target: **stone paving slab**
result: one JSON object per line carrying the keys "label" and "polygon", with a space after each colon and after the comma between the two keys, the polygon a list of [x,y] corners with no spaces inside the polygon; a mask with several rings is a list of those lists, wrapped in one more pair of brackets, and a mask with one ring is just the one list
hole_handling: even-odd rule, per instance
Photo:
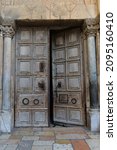
{"label": "stone paving slab", "polygon": [[86,140],[72,140],[71,142],[74,150],[90,150],[89,146],[88,145],[85,141]]}
{"label": "stone paving slab", "polygon": [[59,134],[59,132],[56,136],[56,139],[85,139],[89,138],[89,136],[85,134],[71,134],[73,133],[69,134]]}
{"label": "stone paving slab", "polygon": [[24,140],[25,141],[21,141],[17,147],[16,150],[32,150],[33,141],[29,141],[28,139],[28,141]]}
{"label": "stone paving slab", "polygon": [[0,140],[3,140],[6,139],[4,140],[9,139],[10,135],[11,134],[4,134],[0,135]]}
{"label": "stone paving slab", "polygon": [[39,136],[24,136],[23,135],[22,140],[39,140]]}
{"label": "stone paving slab", "polygon": [[23,131],[16,131],[11,134],[13,135],[15,135],[18,136],[16,135],[20,136],[18,135],[22,136],[26,135],[30,136],[34,134],[33,131],[29,131],[25,130]]}
{"label": "stone paving slab", "polygon": [[53,144],[55,142],[53,141],[34,141],[33,145],[36,145],[34,146],[39,145],[48,146]]}
{"label": "stone paving slab", "polygon": [[53,150],[73,150],[73,148],[71,144],[53,144]]}
{"label": "stone paving slab", "polygon": [[16,149],[18,145],[6,145],[8,146],[4,149],[7,150],[16,150]]}
{"label": "stone paving slab", "polygon": [[46,128],[44,127],[40,128],[20,128],[16,129],[10,134],[4,134],[0,135],[0,150],[99,150],[100,145],[99,140],[100,137],[99,133],[92,132],[81,127],[60,127],[56,126],[58,127]]}
{"label": "stone paving slab", "polygon": [[7,146],[7,144],[0,144],[0,150],[5,150],[5,149]]}
{"label": "stone paving slab", "polygon": [[39,140],[42,141],[54,141],[55,140],[55,136],[40,136]]}
{"label": "stone paving slab", "polygon": [[8,138],[11,139],[22,139],[23,136],[19,135],[12,135]]}
{"label": "stone paving slab", "polygon": [[98,139],[87,139],[86,141],[89,146],[91,150],[100,150],[100,140]]}
{"label": "stone paving slab", "polygon": [[52,147],[53,146],[34,146],[33,145],[32,150],[53,150]]}
{"label": "stone paving slab", "polygon": [[99,139],[100,137],[99,133],[91,133],[87,135],[89,136],[89,137],[93,139]]}
{"label": "stone paving slab", "polygon": [[46,131],[42,132],[38,132],[34,134],[36,135],[37,133],[37,135],[48,136],[54,136],[54,132],[50,131],[44,132]]}
{"label": "stone paving slab", "polygon": [[69,140],[56,140],[55,142],[58,144],[71,144],[71,141]]}

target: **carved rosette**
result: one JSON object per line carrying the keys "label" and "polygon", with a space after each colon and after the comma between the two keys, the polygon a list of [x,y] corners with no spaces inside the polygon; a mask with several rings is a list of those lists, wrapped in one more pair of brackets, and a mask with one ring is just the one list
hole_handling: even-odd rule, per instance
{"label": "carved rosette", "polygon": [[86,19],[84,23],[84,35],[87,36],[96,36],[96,34],[100,27],[99,20],[100,19]]}
{"label": "carved rosette", "polygon": [[15,32],[15,31],[11,25],[3,25],[3,35],[4,37],[8,37],[12,38],[14,36]]}

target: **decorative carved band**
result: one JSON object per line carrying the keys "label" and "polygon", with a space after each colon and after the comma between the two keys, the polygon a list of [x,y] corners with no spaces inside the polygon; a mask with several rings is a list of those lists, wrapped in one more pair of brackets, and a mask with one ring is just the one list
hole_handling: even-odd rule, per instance
{"label": "decorative carved band", "polygon": [[10,25],[3,25],[3,33],[4,37],[11,37],[12,38],[14,36],[15,32],[12,26]]}
{"label": "decorative carved band", "polygon": [[99,18],[95,19],[86,19],[84,23],[84,34],[87,36],[96,36],[96,34],[100,27],[99,20]]}

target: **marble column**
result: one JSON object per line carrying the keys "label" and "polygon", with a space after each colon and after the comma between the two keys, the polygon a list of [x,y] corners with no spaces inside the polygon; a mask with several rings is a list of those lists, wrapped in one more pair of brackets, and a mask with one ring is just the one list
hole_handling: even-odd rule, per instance
{"label": "marble column", "polygon": [[3,76],[3,110],[10,110],[11,108],[10,104],[11,106],[11,48],[12,38],[14,34],[14,28],[13,30],[12,26],[10,26],[6,25],[5,27],[4,25],[4,61]]}
{"label": "marble column", "polygon": [[88,54],[88,59],[89,71],[89,75],[90,91],[90,107],[96,109],[94,108],[98,108],[98,89],[97,78],[97,74],[96,59],[96,48],[95,35],[93,34],[89,34],[87,38]]}
{"label": "marble column", "polygon": [[0,27],[0,111],[2,108],[2,89],[3,91],[2,83],[2,77],[3,79],[2,75],[2,72],[3,68],[2,70],[3,66],[3,28],[1,24]]}
{"label": "marble column", "polygon": [[89,78],[89,86],[90,90],[89,88],[90,94],[90,112],[89,110],[90,118],[90,125],[91,131],[99,131],[100,122],[98,121],[100,120],[99,117],[99,109],[98,92],[98,84],[97,71],[96,50],[97,52],[96,45],[96,37],[97,29],[99,28],[99,24],[97,20],[93,19],[87,19],[85,23],[85,33],[87,37],[87,44],[88,58],[88,62]]}
{"label": "marble column", "polygon": [[13,111],[11,107],[11,58],[12,42],[12,38],[14,34],[14,30],[11,25],[3,25],[3,34],[4,40],[3,44],[4,50],[3,67],[3,94],[2,107],[2,111],[0,117],[0,130],[3,132],[7,132],[7,133],[11,132],[12,128],[12,122],[13,114],[12,110]]}

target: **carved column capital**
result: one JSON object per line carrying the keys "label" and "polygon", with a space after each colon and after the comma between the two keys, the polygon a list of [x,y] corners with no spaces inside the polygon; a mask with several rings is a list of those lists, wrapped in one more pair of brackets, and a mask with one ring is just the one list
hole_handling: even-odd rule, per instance
{"label": "carved column capital", "polygon": [[84,27],[83,25],[84,30],[84,34],[87,36],[96,36],[97,31],[98,31],[100,26],[99,22],[99,18],[95,18],[97,19],[86,19],[84,22]]}
{"label": "carved column capital", "polygon": [[3,30],[4,30],[2,25],[0,25],[0,36],[3,36]]}
{"label": "carved column capital", "polygon": [[12,38],[14,36],[15,32],[14,27],[13,29],[12,25],[3,25],[3,33],[4,37],[8,37]]}

